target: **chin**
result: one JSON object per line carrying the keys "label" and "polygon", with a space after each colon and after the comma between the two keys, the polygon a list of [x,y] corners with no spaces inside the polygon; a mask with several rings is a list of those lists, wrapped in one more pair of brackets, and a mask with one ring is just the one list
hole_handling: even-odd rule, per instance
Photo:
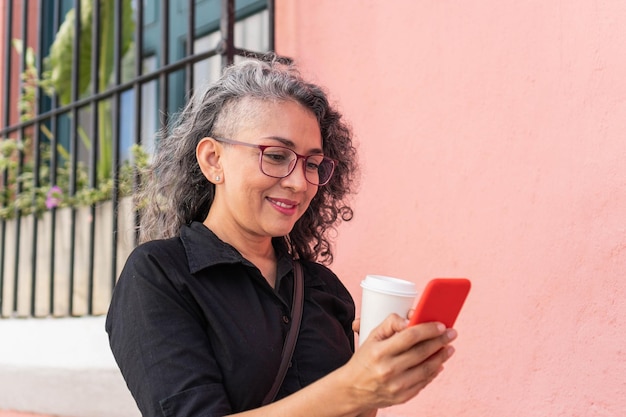
{"label": "chin", "polygon": [[289,235],[293,229],[293,228],[295,224],[293,224],[288,227],[274,227],[268,230],[270,236],[275,237],[281,237]]}

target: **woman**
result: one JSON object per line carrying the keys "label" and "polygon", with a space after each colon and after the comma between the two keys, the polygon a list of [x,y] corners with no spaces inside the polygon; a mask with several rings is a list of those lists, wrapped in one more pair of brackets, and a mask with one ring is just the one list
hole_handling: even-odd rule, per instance
{"label": "woman", "polygon": [[[249,60],[226,69],[224,75],[197,100],[189,102],[171,133],[163,136],[143,194],[142,243],[130,256],[115,289],[106,325],[114,355],[143,416],[241,416],[374,416],[378,408],[408,401],[435,377],[454,350],[449,345],[456,333],[435,322],[407,328],[405,318],[391,316],[373,332],[355,354],[353,329],[358,330],[352,297],[334,274],[319,262],[331,263],[332,255],[328,234],[340,220],[350,220],[352,212],[346,200],[352,190],[357,166],[351,133],[319,87],[304,81],[293,66],[272,56],[262,60]],[[292,360],[274,403],[262,405],[279,369],[284,338],[290,328],[294,258],[298,258],[304,272],[304,305],[300,329]]]}

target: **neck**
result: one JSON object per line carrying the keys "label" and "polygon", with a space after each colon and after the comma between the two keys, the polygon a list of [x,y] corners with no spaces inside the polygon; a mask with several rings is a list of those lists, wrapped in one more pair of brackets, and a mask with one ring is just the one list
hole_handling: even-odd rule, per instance
{"label": "neck", "polygon": [[232,227],[227,223],[221,222],[209,213],[203,224],[211,230],[218,238],[234,247],[242,256],[256,266],[260,271],[270,286],[274,287],[276,278],[276,255],[272,243],[272,238],[269,236],[261,236],[247,232],[236,226]]}
{"label": "neck", "polygon": [[238,251],[245,257],[260,258],[274,258],[274,251],[272,243],[272,238],[268,236],[260,236],[235,228],[230,227],[222,222],[216,221],[209,215],[203,224],[211,230],[218,238],[234,247]]}

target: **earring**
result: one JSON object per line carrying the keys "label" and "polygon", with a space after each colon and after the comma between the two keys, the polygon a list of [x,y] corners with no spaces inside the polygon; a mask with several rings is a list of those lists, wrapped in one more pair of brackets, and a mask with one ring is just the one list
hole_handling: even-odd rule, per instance
{"label": "earring", "polygon": [[217,182],[221,181],[221,177],[219,175],[215,177],[215,181]]}

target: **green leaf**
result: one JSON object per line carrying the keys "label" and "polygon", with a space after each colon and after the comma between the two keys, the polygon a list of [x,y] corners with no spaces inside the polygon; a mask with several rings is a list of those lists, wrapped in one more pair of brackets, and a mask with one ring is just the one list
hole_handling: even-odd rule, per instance
{"label": "green leaf", "polygon": [[[44,76],[54,89],[63,105],[67,104],[71,101],[73,52],[75,33],[74,29],[76,17],[75,9],[71,9],[67,13],[51,47],[49,56],[44,60],[45,69]],[[81,0],[80,33],[78,73],[78,95],[80,96],[86,93],[91,82],[93,6],[93,0]],[[99,2],[100,6],[101,31],[100,35],[101,41],[100,50],[99,87],[101,91],[106,88],[113,72],[114,53],[114,0],[103,0]],[[132,0],[123,0],[122,5],[122,36],[121,53],[122,57],[128,50],[131,44],[134,32]]]}
{"label": "green leaf", "polygon": [[[60,26],[50,50],[50,54],[44,61],[47,75],[62,105],[70,103],[72,96],[73,52],[74,48],[76,14],[75,9],[71,9],[67,13],[63,22]],[[78,96],[86,91],[90,81],[91,44],[92,2],[81,0],[80,37],[78,75]]]}
{"label": "green leaf", "polygon": [[21,39],[12,39],[12,44],[17,53],[20,55],[23,53],[23,43]]}

